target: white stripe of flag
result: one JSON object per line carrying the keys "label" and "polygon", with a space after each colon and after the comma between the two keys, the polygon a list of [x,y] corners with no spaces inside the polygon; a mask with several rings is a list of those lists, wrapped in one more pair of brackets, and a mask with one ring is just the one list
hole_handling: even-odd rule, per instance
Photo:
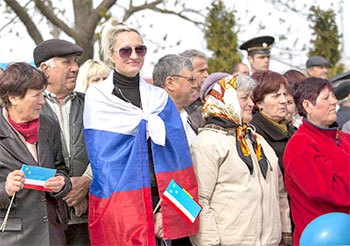
{"label": "white stripe of flag", "polygon": [[179,203],[177,199],[172,196],[169,192],[165,191],[163,194],[179,208],[190,220],[192,223],[196,220],[195,219],[191,213],[180,203]]}
{"label": "white stripe of flag", "polygon": [[45,181],[30,179],[25,178],[25,182],[23,183],[31,185],[44,186],[45,182]]}

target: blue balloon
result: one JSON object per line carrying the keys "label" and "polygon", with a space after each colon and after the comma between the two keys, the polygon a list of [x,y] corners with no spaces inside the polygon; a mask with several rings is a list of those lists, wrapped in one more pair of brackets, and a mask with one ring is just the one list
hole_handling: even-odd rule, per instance
{"label": "blue balloon", "polygon": [[350,215],[345,213],[340,213],[336,212],[334,213],[328,213],[318,217],[309,223],[304,230],[301,236],[300,241],[300,246],[321,245],[350,245]]}

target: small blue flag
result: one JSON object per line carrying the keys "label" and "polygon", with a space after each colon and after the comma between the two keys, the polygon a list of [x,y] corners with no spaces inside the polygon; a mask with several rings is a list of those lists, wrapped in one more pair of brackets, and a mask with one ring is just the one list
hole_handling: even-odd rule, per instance
{"label": "small blue flag", "polygon": [[45,189],[44,187],[45,181],[50,178],[55,176],[57,170],[55,169],[44,168],[35,166],[27,165],[23,164],[21,170],[25,173],[25,177],[24,188],[30,189],[41,190],[50,192],[53,190]]}
{"label": "small blue flag", "polygon": [[201,205],[193,199],[193,198],[186,190],[181,187],[173,180],[171,180],[167,188],[163,194],[163,199],[165,200],[183,216],[186,220],[188,223],[193,224],[200,213],[202,209]]}

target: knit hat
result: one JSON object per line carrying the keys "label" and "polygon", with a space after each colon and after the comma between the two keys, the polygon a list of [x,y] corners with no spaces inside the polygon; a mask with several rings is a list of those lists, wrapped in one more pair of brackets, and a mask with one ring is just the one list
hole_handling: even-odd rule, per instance
{"label": "knit hat", "polygon": [[216,82],[220,80],[225,77],[231,76],[231,74],[221,72],[217,72],[209,75],[204,81],[201,88],[200,93],[200,98],[204,101],[206,97],[212,89]]}

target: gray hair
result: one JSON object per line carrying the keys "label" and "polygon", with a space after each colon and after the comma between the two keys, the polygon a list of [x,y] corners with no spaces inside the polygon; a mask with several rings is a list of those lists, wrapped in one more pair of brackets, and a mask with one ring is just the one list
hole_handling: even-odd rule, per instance
{"label": "gray hair", "polygon": [[101,53],[103,57],[104,62],[111,68],[114,69],[114,65],[111,60],[110,62],[109,56],[109,52],[113,52],[114,45],[117,39],[117,34],[121,33],[122,32],[134,32],[138,34],[142,38],[140,34],[136,29],[129,27],[117,19],[112,17],[102,26],[101,37]]}
{"label": "gray hair", "polygon": [[246,90],[253,90],[255,88],[256,84],[255,80],[253,80],[250,76],[246,75],[237,75],[236,81],[236,85],[237,91]]}
{"label": "gray hair", "polygon": [[208,60],[208,57],[202,52],[198,50],[194,49],[191,49],[187,50],[179,54],[181,55],[188,58],[193,62],[193,60],[195,57],[199,57],[203,59]]}
{"label": "gray hair", "polygon": [[[48,67],[54,68],[56,66],[55,63],[55,57],[53,57],[48,60],[44,62]],[[40,70],[40,67],[39,68]]]}
{"label": "gray hair", "polygon": [[169,76],[176,75],[182,72],[184,68],[188,68],[191,71],[193,71],[193,67],[192,63],[190,59],[180,55],[173,54],[169,54],[159,59],[159,61],[155,65],[153,71],[153,83],[154,85],[159,87],[163,87],[166,79]]}

